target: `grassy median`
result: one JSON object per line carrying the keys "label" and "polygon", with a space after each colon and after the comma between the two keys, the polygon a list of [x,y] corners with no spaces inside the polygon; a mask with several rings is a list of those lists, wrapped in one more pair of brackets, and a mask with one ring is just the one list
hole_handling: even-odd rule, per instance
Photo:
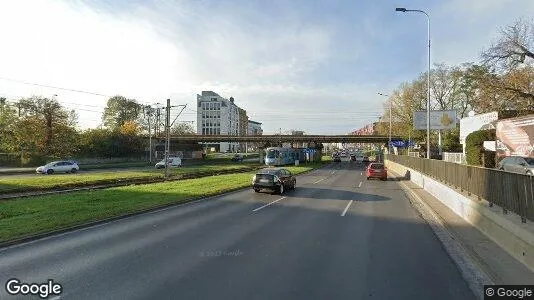
{"label": "grassy median", "polygon": [[[164,175],[164,170],[149,169],[145,170],[118,172],[100,172],[68,174],[40,175],[36,174],[26,177],[6,177],[0,180],[0,194],[4,194],[14,192],[20,192],[26,190],[48,189],[65,187],[86,186],[96,184],[102,184],[106,181],[110,181],[125,180],[135,178],[160,178]],[[180,168],[174,168],[170,169],[170,175],[173,176],[191,173],[196,173],[214,171],[238,170],[259,165],[252,163],[241,163],[237,164],[192,166]]]}
{"label": "grassy median", "polygon": [[[0,242],[21,238],[26,236],[68,228],[77,225],[145,210],[170,204],[176,204],[249,186],[251,178],[254,172],[246,173],[222,175],[172,182],[120,187],[91,191],[77,192],[61,195],[53,195],[0,201]],[[315,163],[299,166],[289,167],[293,173],[298,174],[321,166],[325,163]]]}

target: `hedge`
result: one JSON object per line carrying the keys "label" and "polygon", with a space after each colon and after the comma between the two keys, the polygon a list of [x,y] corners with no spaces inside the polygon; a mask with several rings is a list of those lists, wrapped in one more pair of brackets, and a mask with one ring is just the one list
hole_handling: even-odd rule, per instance
{"label": "hedge", "polygon": [[494,167],[495,163],[495,154],[485,153],[489,151],[484,151],[483,145],[484,141],[494,141],[496,137],[495,129],[490,129],[484,130],[475,131],[468,135],[466,139],[466,159],[467,163],[471,165],[482,166]]}

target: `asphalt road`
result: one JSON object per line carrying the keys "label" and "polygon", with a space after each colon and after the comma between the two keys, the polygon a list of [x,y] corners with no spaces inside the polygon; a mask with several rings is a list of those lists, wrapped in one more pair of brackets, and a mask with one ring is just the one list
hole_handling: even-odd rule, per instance
{"label": "asphalt road", "polygon": [[45,282],[49,278],[62,285],[63,292],[58,299],[408,299],[475,299],[455,265],[429,227],[409,204],[396,181],[365,180],[363,168],[345,161],[298,177],[296,190],[282,196],[245,190],[202,201],[171,208],[0,250],[0,299],[18,299],[6,294],[5,282],[10,278],[17,278],[24,282]]}

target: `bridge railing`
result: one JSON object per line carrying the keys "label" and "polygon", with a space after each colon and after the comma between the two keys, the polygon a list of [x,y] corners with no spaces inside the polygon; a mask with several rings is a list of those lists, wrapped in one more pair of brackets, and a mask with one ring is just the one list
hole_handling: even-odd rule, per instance
{"label": "bridge railing", "polygon": [[393,155],[387,155],[386,159],[417,171],[443,183],[460,190],[462,192],[467,192],[469,196],[474,195],[480,200],[485,200],[489,202],[491,207],[495,204],[502,208],[504,214],[511,211],[521,216],[522,222],[526,222],[526,220],[534,221],[534,176],[512,173],[499,170],[459,164],[450,162],[405,156]]}

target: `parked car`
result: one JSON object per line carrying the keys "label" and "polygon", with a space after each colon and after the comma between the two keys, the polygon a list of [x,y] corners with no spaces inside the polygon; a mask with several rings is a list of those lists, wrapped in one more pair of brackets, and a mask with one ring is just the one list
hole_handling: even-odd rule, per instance
{"label": "parked car", "polygon": [[356,161],[356,156],[353,154],[351,154],[350,157],[350,161]]}
{"label": "parked car", "polygon": [[333,161],[336,162],[341,162],[341,159],[339,155],[335,156],[334,155]]}
{"label": "parked car", "polygon": [[362,161],[364,163],[369,163],[370,161],[369,157],[367,156],[363,156]]}
{"label": "parked car", "polygon": [[275,193],[283,194],[285,190],[291,189],[295,189],[296,185],[296,178],[289,170],[282,168],[264,168],[256,173],[253,177],[252,181],[252,185],[253,189],[257,193],[264,189],[270,190]]}
{"label": "parked car", "polygon": [[239,154],[235,154],[234,157],[232,157],[231,161],[236,162],[242,162],[244,158],[243,155]]}
{"label": "parked car", "polygon": [[79,169],[79,165],[74,162],[70,161],[55,161],[39,167],[36,170],[37,173],[46,174],[50,175],[54,173],[60,172],[61,173],[75,173],[80,170]]}
{"label": "parked car", "polygon": [[[180,167],[182,166],[182,162],[180,157],[169,157],[167,162],[169,167]],[[165,159],[164,159],[157,163],[156,162],[155,168],[157,169],[161,169],[165,168]]]}
{"label": "parked car", "polygon": [[498,165],[498,169],[509,172],[517,173],[521,174],[532,175],[534,174],[534,158],[515,156],[511,156],[503,159]]}
{"label": "parked car", "polygon": [[368,181],[371,178],[378,178],[382,180],[387,180],[387,169],[383,163],[370,163],[366,170],[366,177]]}

